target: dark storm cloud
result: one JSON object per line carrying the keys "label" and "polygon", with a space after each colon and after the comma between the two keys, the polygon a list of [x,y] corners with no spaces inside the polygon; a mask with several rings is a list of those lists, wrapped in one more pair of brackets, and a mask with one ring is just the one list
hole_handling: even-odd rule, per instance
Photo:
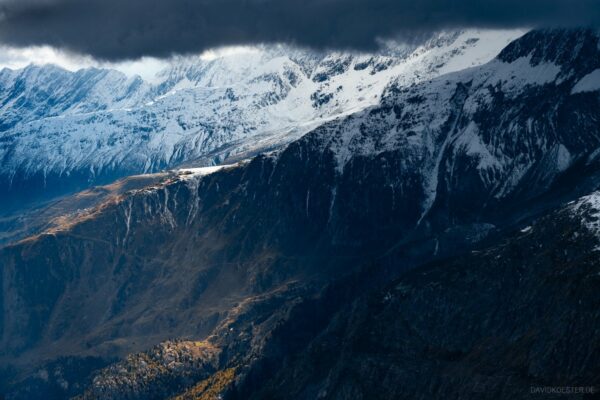
{"label": "dark storm cloud", "polygon": [[173,53],[197,52],[214,46],[266,42],[286,42],[321,48],[349,48],[362,49],[374,47],[377,37],[417,37],[442,28],[469,27],[506,27],[552,25],[598,25],[600,21],[600,0],[0,0],[0,43],[16,46],[42,45],[46,44],[108,60],[130,59],[145,55],[167,56]]}

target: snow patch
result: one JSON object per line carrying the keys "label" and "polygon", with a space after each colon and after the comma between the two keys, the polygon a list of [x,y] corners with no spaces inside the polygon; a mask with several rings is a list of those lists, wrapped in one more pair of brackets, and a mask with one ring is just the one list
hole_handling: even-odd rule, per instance
{"label": "snow patch", "polygon": [[[577,216],[582,218],[583,225],[591,232],[600,238],[600,190],[589,195],[583,197],[571,206],[573,211]],[[595,249],[600,251],[600,245]]]}
{"label": "snow patch", "polygon": [[488,65],[494,70],[491,79],[487,82],[493,85],[500,84],[504,93],[521,92],[525,86],[529,85],[536,86],[542,86],[554,82],[557,78],[561,71],[561,66],[547,62],[538,64],[534,66],[531,63],[531,56],[527,57],[522,57],[510,63],[507,63],[497,60]]}
{"label": "snow patch", "polygon": [[556,166],[558,171],[562,172],[568,169],[571,164],[572,157],[570,153],[566,147],[562,144],[560,144],[556,152]]}
{"label": "snow patch", "polygon": [[478,134],[478,127],[474,122],[470,122],[456,142],[457,148],[463,148],[466,154],[473,157],[473,156],[478,157],[479,160],[477,168],[480,170],[485,169],[498,168],[502,167],[500,163],[490,152]]}
{"label": "snow patch", "polygon": [[581,93],[586,92],[591,92],[600,90],[600,69],[597,69],[585,76],[580,80],[576,83],[572,89],[571,94]]}
{"label": "snow patch", "polygon": [[520,230],[520,232],[525,234],[531,232],[532,230],[532,226],[528,226]]}
{"label": "snow patch", "polygon": [[189,168],[178,169],[177,171],[180,178],[184,180],[208,175],[216,172],[227,167],[231,167],[236,164],[232,164],[230,165],[223,165],[207,167]]}

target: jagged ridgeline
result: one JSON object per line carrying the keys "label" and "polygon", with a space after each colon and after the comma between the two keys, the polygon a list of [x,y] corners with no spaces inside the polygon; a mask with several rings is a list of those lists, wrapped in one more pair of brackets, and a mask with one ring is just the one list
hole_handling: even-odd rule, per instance
{"label": "jagged ridgeline", "polygon": [[3,386],[8,398],[43,398],[126,399],[209,398],[246,399],[531,398],[531,387],[595,385],[600,374],[598,325],[600,300],[598,214],[600,126],[600,51],[598,34],[590,30],[531,31],[508,45],[487,63],[472,66],[459,50],[450,70],[408,83],[401,78],[387,85],[376,104],[322,124],[285,147],[215,171],[202,169],[161,175],[150,184],[101,198],[96,205],[41,233],[0,249],[2,276],[0,361],[5,367]]}

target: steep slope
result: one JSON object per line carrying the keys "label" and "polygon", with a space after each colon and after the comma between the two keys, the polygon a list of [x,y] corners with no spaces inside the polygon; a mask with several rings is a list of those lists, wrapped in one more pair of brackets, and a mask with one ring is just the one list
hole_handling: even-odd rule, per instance
{"label": "steep slope", "polygon": [[567,397],[574,399],[587,399],[598,393],[600,342],[598,331],[600,319],[600,265],[597,254],[599,241],[597,219],[600,208],[600,193],[596,192],[572,205],[552,214],[492,245],[464,256],[416,269],[382,290],[368,295],[343,308],[307,347],[282,362],[273,379],[265,379],[260,386],[242,386],[225,398],[330,399],[518,399]]}
{"label": "steep slope", "polygon": [[290,142],[323,122],[378,103],[383,90],[389,82],[399,76],[403,85],[488,61],[507,43],[523,32],[468,31],[444,34],[417,48],[390,43],[388,48],[371,55],[323,54],[277,46],[248,49],[241,53],[221,56],[213,60],[198,58],[177,59],[150,84],[114,71],[91,69],[72,73],[53,67],[30,67],[20,71],[3,70],[0,76],[0,113],[4,116],[0,136],[0,197],[5,207],[11,202],[18,205],[39,195],[54,195],[108,182],[126,175],[154,172],[192,161],[198,165],[211,165],[229,159],[235,160]]}
{"label": "steep slope", "polygon": [[[209,174],[176,175],[150,188],[133,191],[106,202],[64,228],[1,249],[3,318],[0,330],[1,363],[14,366],[13,384],[43,364],[59,357],[95,357],[93,367],[173,337],[184,338],[181,354],[195,354],[190,343],[210,336],[221,364],[199,357],[197,365],[235,371],[233,379],[253,393],[252,383],[261,382],[279,356],[301,349],[324,326],[340,304],[311,302],[339,280],[342,289],[326,299],[350,302],[363,291],[420,264],[464,251],[487,236],[598,187],[598,92],[588,82],[600,66],[597,34],[589,30],[531,32],[510,45],[488,64],[405,87],[401,84],[390,87],[379,105],[323,125],[279,151]],[[112,376],[129,365],[119,366],[99,378],[98,389],[109,396],[123,392],[142,399],[157,382],[173,381],[172,392],[183,384],[176,374],[186,356],[168,368],[157,367],[161,379],[138,386],[136,380]],[[375,265],[369,274],[353,277],[364,265]],[[193,379],[211,379],[203,366]],[[156,350],[168,361],[172,361],[172,351]],[[154,353],[132,359],[149,359],[161,359]],[[343,279],[358,283],[344,290]],[[592,91],[579,91],[583,81]]]}

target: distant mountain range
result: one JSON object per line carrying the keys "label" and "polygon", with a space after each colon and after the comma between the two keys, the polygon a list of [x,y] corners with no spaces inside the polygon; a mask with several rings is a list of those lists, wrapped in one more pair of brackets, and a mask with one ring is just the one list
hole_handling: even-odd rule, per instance
{"label": "distant mountain range", "polygon": [[[0,359],[2,387],[8,399],[54,398],[105,399],[447,399],[529,399],[536,387],[575,387],[599,390],[600,265],[598,261],[600,204],[600,34],[588,29],[517,32],[464,32],[443,35],[425,46],[376,57],[341,55],[310,56],[279,47],[234,57],[263,59],[257,69],[225,57],[200,68],[184,63],[163,75],[165,83],[139,90],[141,106],[128,105],[132,111],[95,111],[93,117],[120,115],[114,133],[127,121],[137,121],[147,107],[163,116],[134,147],[146,164],[124,156],[114,175],[176,167],[173,171],[125,179],[64,198],[30,217],[47,221],[0,249],[1,281]],[[89,171],[87,161],[104,162],[103,144],[82,164],[67,162],[69,168]],[[224,124],[207,136],[199,131],[202,114]],[[201,110],[180,105],[206,91]],[[84,121],[81,113],[43,121]],[[91,119],[80,132],[94,132],[93,126],[108,126]],[[233,70],[248,79],[238,86],[234,77]],[[36,122],[17,122],[6,133]],[[207,98],[214,98],[214,111],[205,111]],[[120,137],[141,137],[124,128]],[[53,132],[51,122],[36,132]],[[205,89],[230,78],[224,87]],[[105,147],[122,156],[117,145]],[[198,142],[174,138],[207,138]],[[221,167],[201,168],[221,161]],[[226,129],[243,125],[254,129]]]}
{"label": "distant mountain range", "polygon": [[52,66],[31,66],[21,70],[0,70],[0,199],[0,205],[18,207],[33,199],[45,199],[134,174],[155,172],[185,164],[212,165],[248,157],[260,151],[275,149],[299,137],[320,124],[378,103],[385,87],[392,82],[405,86],[446,73],[489,61],[503,46],[523,33],[519,31],[467,31],[442,34],[417,48],[391,43],[377,54],[355,55],[336,53],[319,53],[280,46],[268,46],[248,49],[241,54],[227,55],[211,60],[190,57],[173,60],[172,66],[159,73],[155,81],[147,83],[138,77],[128,77],[118,71],[93,68],[71,72]]}

